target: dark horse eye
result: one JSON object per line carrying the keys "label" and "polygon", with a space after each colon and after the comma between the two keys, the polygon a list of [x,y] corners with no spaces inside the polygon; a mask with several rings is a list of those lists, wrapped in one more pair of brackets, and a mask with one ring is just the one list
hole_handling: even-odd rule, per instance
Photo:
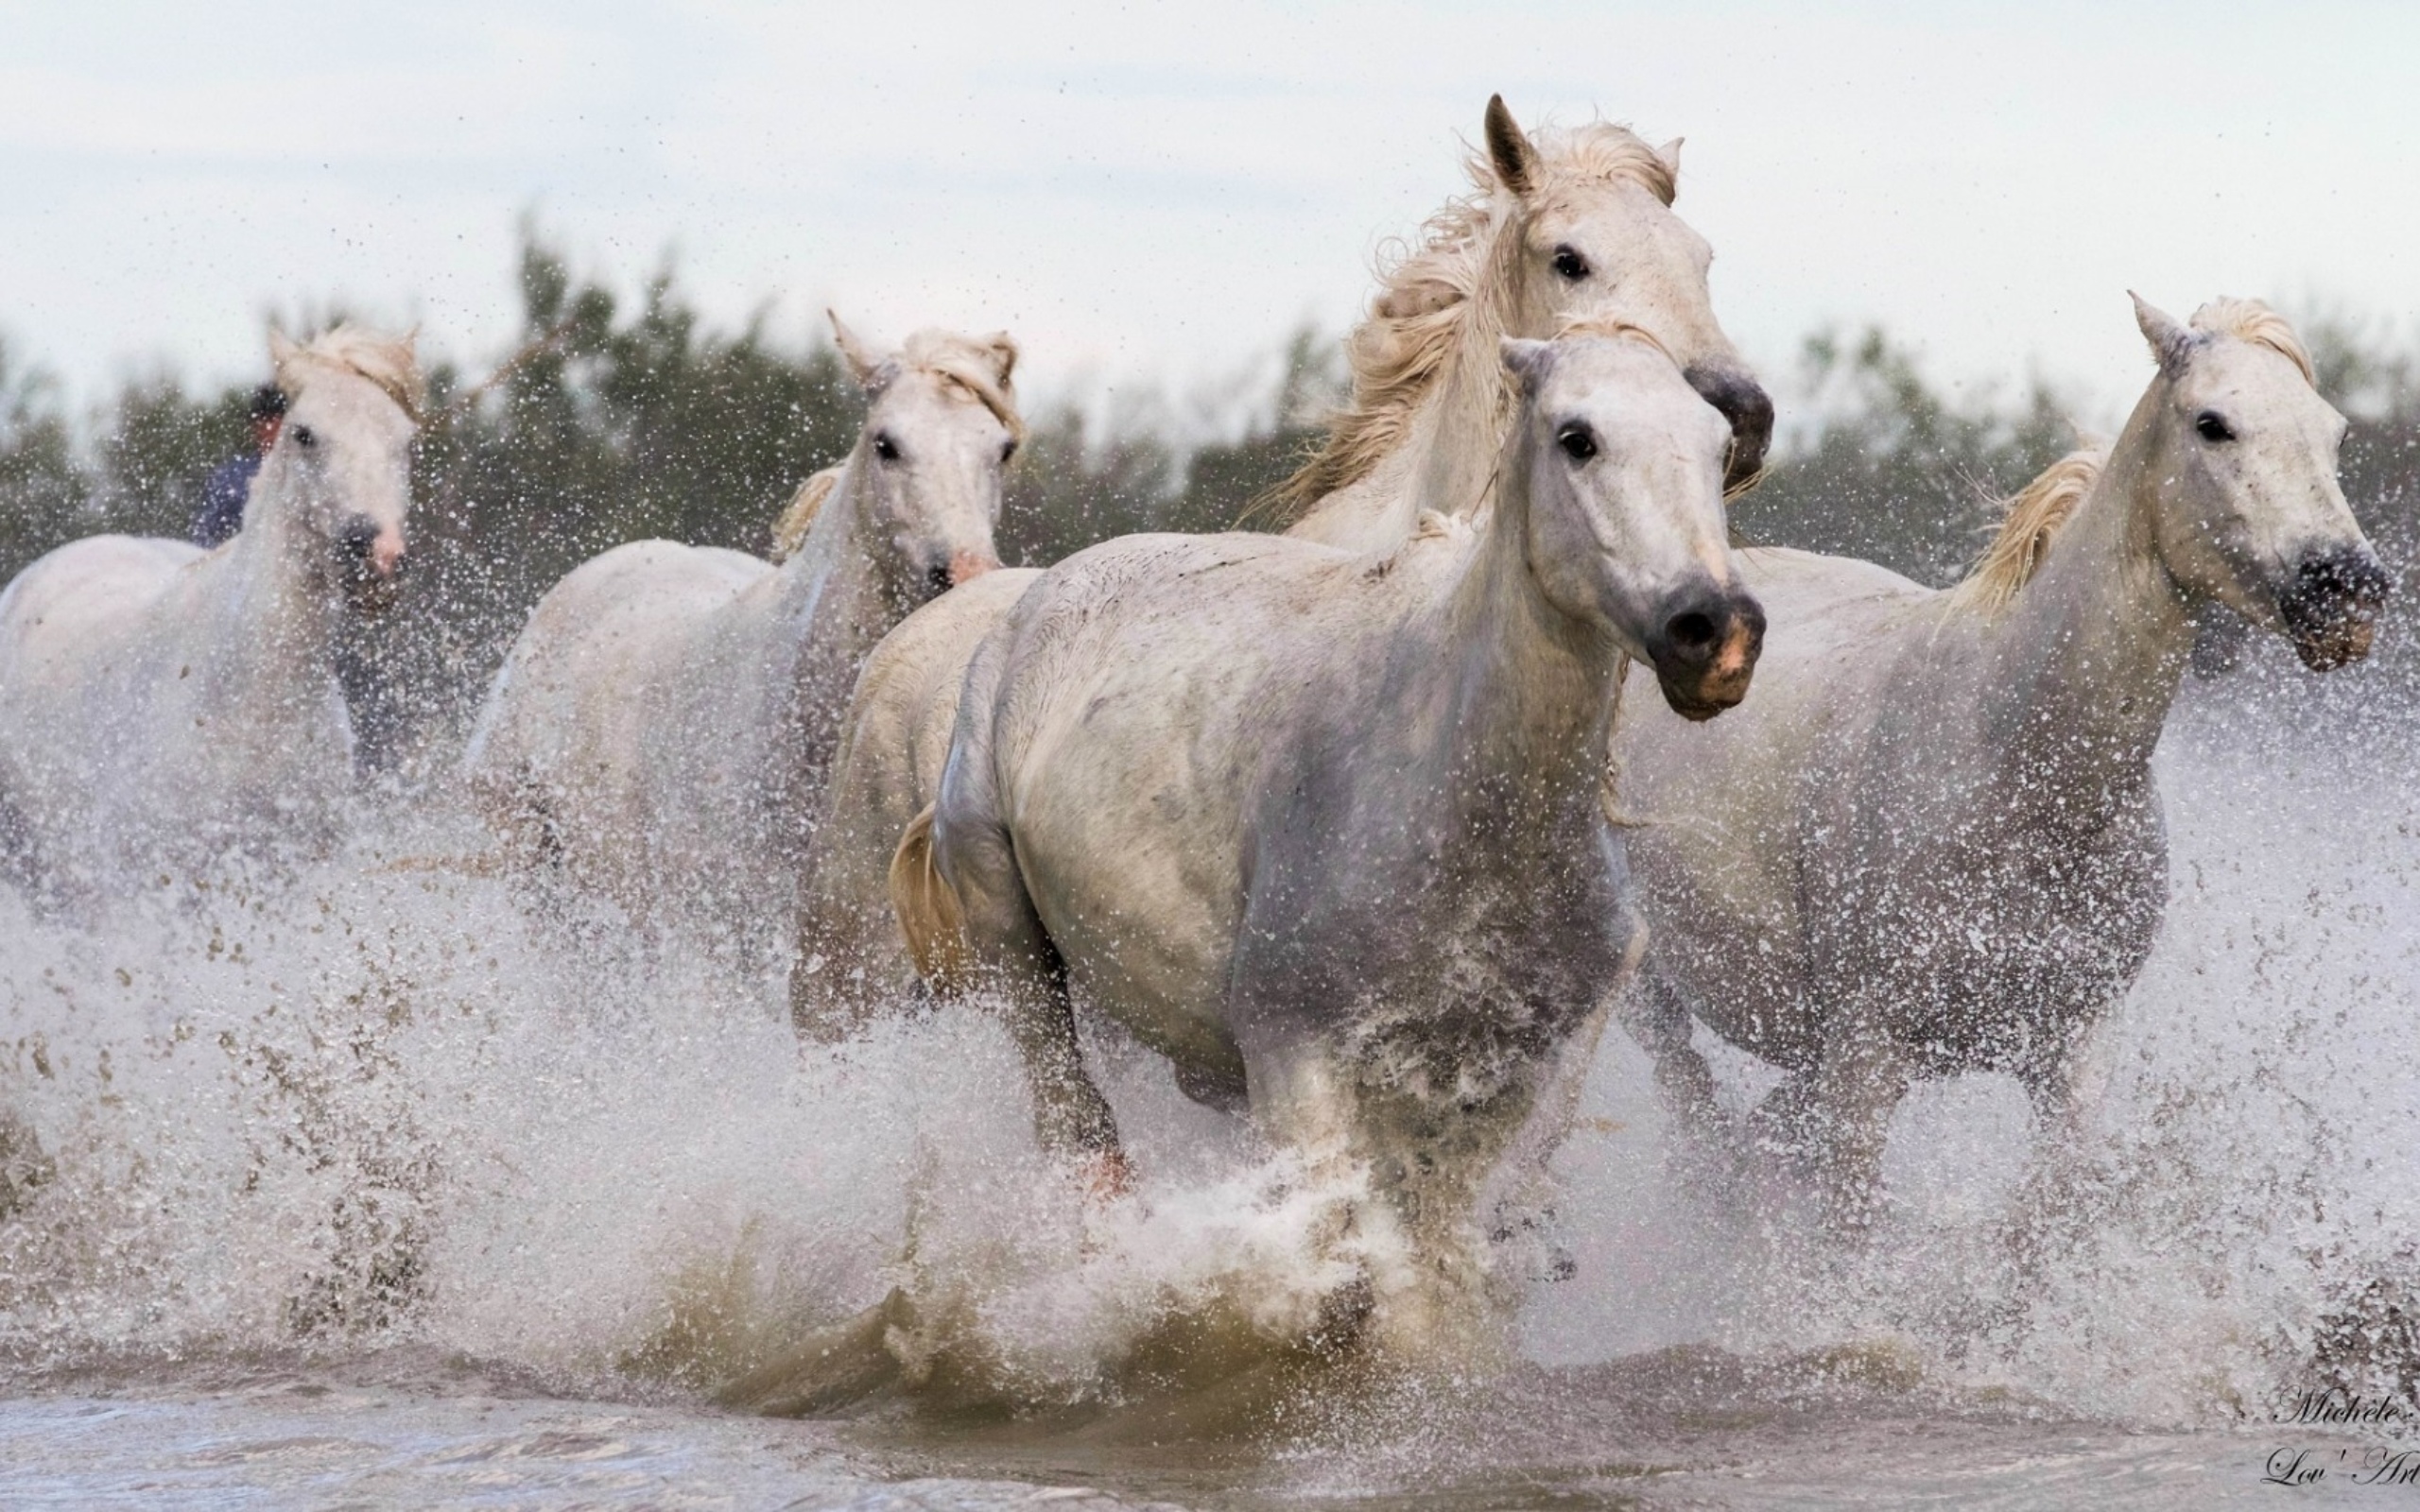
{"label": "dark horse eye", "polygon": [[2223,417],[2214,410],[2204,410],[2196,418],[2195,426],[2197,433],[2205,440],[2213,442],[2226,442],[2236,438],[2236,434]]}
{"label": "dark horse eye", "polygon": [[1556,442],[1566,455],[1576,462],[1584,462],[1594,457],[1599,450],[1597,439],[1590,429],[1583,423],[1575,421],[1567,424],[1557,432]]}
{"label": "dark horse eye", "polygon": [[1574,249],[1566,245],[1556,248],[1553,257],[1553,265],[1558,274],[1567,281],[1577,282],[1587,278],[1591,270],[1587,260]]}
{"label": "dark horse eye", "polygon": [[1012,438],[1004,442],[1000,454],[1002,465],[1005,465],[1014,457],[1018,449],[1018,441]]}
{"label": "dark horse eye", "polygon": [[316,447],[318,438],[312,429],[306,425],[298,425],[291,428],[290,434],[298,446],[306,449]]}
{"label": "dark horse eye", "polygon": [[896,442],[886,433],[877,433],[873,441],[873,450],[878,458],[886,462],[893,462],[899,459],[900,452]]}

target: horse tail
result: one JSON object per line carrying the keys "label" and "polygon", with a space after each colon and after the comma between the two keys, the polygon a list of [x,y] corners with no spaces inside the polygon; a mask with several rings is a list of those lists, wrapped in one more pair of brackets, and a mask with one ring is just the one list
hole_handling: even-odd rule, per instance
{"label": "horse tail", "polygon": [[964,991],[971,978],[973,958],[965,935],[963,911],[956,890],[935,865],[933,840],[935,806],[928,804],[907,825],[888,870],[890,896],[915,970],[938,996],[954,998]]}

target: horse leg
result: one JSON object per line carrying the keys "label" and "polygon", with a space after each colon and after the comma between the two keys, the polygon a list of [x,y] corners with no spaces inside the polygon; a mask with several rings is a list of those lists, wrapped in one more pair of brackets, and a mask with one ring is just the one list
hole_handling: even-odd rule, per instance
{"label": "horse leg", "polygon": [[1094,1195],[1104,1198],[1121,1194],[1131,1187],[1131,1172],[1109,1103],[1083,1066],[1064,961],[1051,940],[1026,886],[1007,832],[995,824],[983,822],[956,828],[939,838],[941,867],[960,910],[964,941],[984,985],[995,988],[999,1012],[1015,1043],[1032,1099],[1037,1137],[1046,1152],[1075,1163]]}
{"label": "horse leg", "polygon": [[1256,1121],[1272,1143],[1298,1153],[1312,1187],[1339,1198],[1327,1241],[1357,1263],[1363,1281],[1335,1302],[1366,1304],[1365,1332],[1373,1345],[1395,1359],[1444,1362],[1462,1366],[1498,1355],[1508,1347],[1504,1327],[1512,1298],[1495,1281],[1478,1219],[1481,1192],[1535,1104],[1533,1082],[1515,1082],[1473,1104],[1455,1096],[1363,1077],[1361,1064],[1319,1036],[1248,1037],[1244,1042]]}
{"label": "horse leg", "polygon": [[1774,1151],[1812,1177],[1822,1197],[1826,1223],[1844,1233],[1860,1233],[1871,1222],[1889,1123],[1912,1074],[1902,1049],[1884,1032],[1854,1016],[1835,1025],[1814,1064],[1797,1071],[1756,1108],[1751,1121],[1755,1146]]}
{"label": "horse leg", "polygon": [[1679,994],[1651,969],[1634,973],[1627,989],[1618,997],[1619,1012],[1624,1028],[1648,1054],[1653,1065],[1657,1090],[1686,1137],[1703,1142],[1720,1130],[1721,1123],[1713,1077],[1705,1060],[1691,1041],[1693,1015]]}
{"label": "horse leg", "polygon": [[1810,1075],[1807,1090],[1815,1117],[1813,1156],[1830,1226],[1845,1234],[1863,1233],[1873,1223],[1890,1122],[1911,1079],[1912,1069],[1903,1049],[1887,1032],[1857,1016],[1833,1038]]}
{"label": "horse leg", "polygon": [[2034,1145],[2030,1167],[2012,1206],[2010,1243],[2021,1274],[2029,1284],[2037,1280],[2044,1258],[2089,1219],[2083,1184],[2090,1144],[2083,1120],[2101,1101],[2109,1070],[2103,1057],[2093,1056],[2080,1035],[2072,1036],[2016,1073],[2035,1113]]}

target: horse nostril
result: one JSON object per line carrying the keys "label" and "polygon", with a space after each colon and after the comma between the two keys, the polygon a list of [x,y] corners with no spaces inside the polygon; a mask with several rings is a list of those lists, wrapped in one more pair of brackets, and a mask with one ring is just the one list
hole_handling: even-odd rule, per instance
{"label": "horse nostril", "polygon": [[1713,617],[1703,611],[1692,610],[1674,616],[1666,626],[1667,636],[1675,646],[1691,653],[1703,653],[1711,650],[1720,639],[1719,629]]}
{"label": "horse nostril", "polygon": [[343,527],[339,536],[340,544],[354,557],[368,558],[380,533],[377,524],[365,517],[349,521]]}
{"label": "horse nostril", "polygon": [[926,575],[927,584],[935,593],[944,593],[953,586],[951,570],[948,564],[942,563],[928,568]]}

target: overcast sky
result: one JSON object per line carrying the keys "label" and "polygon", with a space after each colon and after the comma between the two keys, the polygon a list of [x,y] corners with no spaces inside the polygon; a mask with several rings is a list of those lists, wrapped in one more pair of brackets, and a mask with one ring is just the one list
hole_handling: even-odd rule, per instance
{"label": "overcast sky", "polygon": [[1183,393],[1234,371],[1305,317],[1340,327],[1360,310],[1374,252],[1459,188],[1455,160],[1494,90],[1525,120],[1604,116],[1686,140],[1679,210],[1717,247],[1717,310],[1754,361],[1779,373],[1817,324],[1880,319],[1957,382],[2045,369],[2115,404],[2145,376],[2123,293],[2130,285],[2178,314],[2222,291],[2405,318],[2420,284],[2420,5],[2171,5],[1436,4],[828,6],[415,3],[409,6],[216,7],[162,4],[9,6],[0,34],[0,335],[88,395],[124,372],[164,362],[196,378],[251,376],[269,311],[348,306],[423,328],[435,348],[475,362],[510,346],[515,225],[528,212],[583,265],[632,282],[671,250],[692,293],[732,321],[769,301],[779,329],[799,334],[826,301],[884,340],[925,322],[1014,331],[1045,392],[1160,380]]}

